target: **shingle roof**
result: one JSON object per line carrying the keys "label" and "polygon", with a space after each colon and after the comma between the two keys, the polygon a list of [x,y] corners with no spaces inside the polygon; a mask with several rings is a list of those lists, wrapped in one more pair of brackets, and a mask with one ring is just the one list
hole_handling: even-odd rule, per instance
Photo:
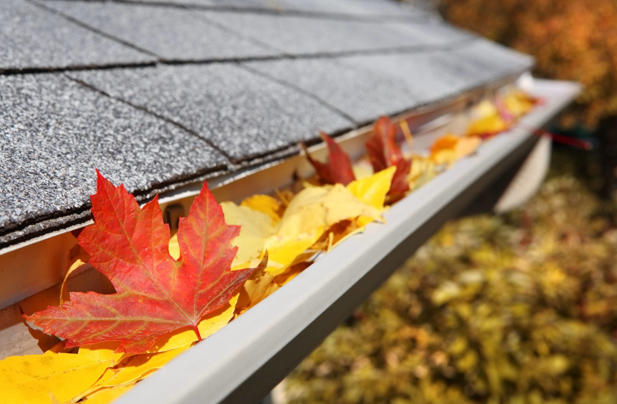
{"label": "shingle roof", "polygon": [[17,0],[0,1],[0,15],[2,19],[0,26],[0,36],[2,44],[0,48],[0,71],[13,70],[30,70],[59,69],[73,67],[78,67],[139,64],[144,63],[152,63],[156,61],[154,57],[137,51],[115,41],[102,36],[60,17],[45,11],[25,1]]}
{"label": "shingle roof", "polygon": [[165,190],[296,153],[298,141],[316,141],[318,128],[331,133],[349,130],[385,114],[394,114],[450,98],[467,90],[530,69],[532,59],[450,27],[421,7],[406,7],[387,0],[183,0],[160,0],[111,2],[46,0],[8,0],[1,2],[0,46],[0,248],[84,220],[89,216],[89,195],[95,191],[95,168],[143,199]]}

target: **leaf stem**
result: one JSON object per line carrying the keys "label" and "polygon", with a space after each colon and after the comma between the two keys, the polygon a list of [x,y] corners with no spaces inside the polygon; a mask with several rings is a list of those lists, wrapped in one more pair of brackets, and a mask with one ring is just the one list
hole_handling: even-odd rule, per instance
{"label": "leaf stem", "polygon": [[194,332],[195,332],[199,342],[200,340],[201,342],[202,338],[201,336],[197,325],[194,325],[193,328]]}

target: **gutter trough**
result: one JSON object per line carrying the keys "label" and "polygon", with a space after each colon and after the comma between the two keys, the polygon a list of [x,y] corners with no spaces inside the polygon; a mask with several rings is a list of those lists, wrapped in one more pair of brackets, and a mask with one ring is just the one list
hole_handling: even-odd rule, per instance
{"label": "gutter trough", "polygon": [[158,403],[164,404],[189,403],[253,403],[263,398],[343,321],[407,259],[448,220],[460,214],[475,200],[525,159],[539,139],[526,128],[539,128],[545,125],[568,105],[580,90],[580,86],[570,82],[537,80],[531,93],[546,100],[522,119],[524,124],[483,143],[474,156],[460,160],[455,165],[397,203],[384,214],[386,224],[370,223],[364,233],[350,238],[320,258],[311,266],[283,287],[219,331],[175,359],[116,401],[117,404]]}

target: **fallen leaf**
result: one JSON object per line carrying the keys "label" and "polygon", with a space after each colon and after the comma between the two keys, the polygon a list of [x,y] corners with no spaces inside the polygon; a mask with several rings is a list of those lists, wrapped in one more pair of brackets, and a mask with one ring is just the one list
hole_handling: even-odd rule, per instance
{"label": "fallen leaf", "polygon": [[381,220],[381,212],[372,206],[363,202],[341,184],[337,184],[329,188],[317,187],[304,189],[291,201],[280,222],[276,233],[281,236],[293,236],[299,234],[314,234],[316,230],[324,230],[341,221],[362,216],[368,217],[372,220]]}
{"label": "fallen leaf", "polygon": [[379,118],[375,124],[373,131],[373,135],[366,144],[366,147],[369,158],[375,172],[382,171],[389,167],[397,167],[393,177],[389,192],[392,195],[398,195],[403,194],[409,190],[409,185],[406,179],[409,173],[411,165],[411,161],[405,159],[400,148],[396,143],[396,129],[391,120],[384,116]]}
{"label": "fallen leaf", "polygon": [[275,225],[279,222],[284,211],[284,206],[276,199],[268,195],[263,195],[255,195],[244,200],[242,202],[240,206],[247,207],[254,210],[267,214],[272,220],[272,225]]}
{"label": "fallen leaf", "polygon": [[84,270],[89,260],[89,255],[78,244],[70,250],[69,255],[69,267],[66,272],[61,286],[60,300],[60,304],[69,301],[69,293],[66,287],[67,280],[73,273]]}
{"label": "fallen leaf", "polygon": [[[312,187],[304,189],[292,199],[276,229],[274,235],[265,240],[265,248],[270,255],[269,267],[265,271],[273,276],[277,276],[285,272],[291,265],[299,263],[299,258],[323,236],[324,230],[341,221],[354,218],[364,217],[364,224],[377,220],[381,220],[381,214],[379,210],[355,197],[353,193],[340,184],[329,187]],[[378,175],[378,179],[384,177]]]}
{"label": "fallen leaf", "polygon": [[361,201],[377,209],[382,210],[384,207],[385,200],[390,188],[394,174],[397,169],[396,167],[389,167],[367,178],[356,180],[349,184],[347,188],[353,195]]}
{"label": "fallen leaf", "polygon": [[237,249],[230,244],[241,230],[236,226],[229,226],[225,223],[223,211],[205,185],[193,204],[187,218],[180,218],[178,237],[181,253],[178,262],[170,256],[168,248],[170,236],[169,227],[163,223],[162,214],[156,197],[141,208],[123,186],[115,187],[98,172],[97,193],[91,197],[95,224],[85,228],[79,236],[79,243],[90,256],[90,264],[111,280],[117,292],[108,296],[95,293],[70,293],[70,301],[58,307],[50,307],[27,318],[46,332],[67,339],[67,347],[110,341],[121,341],[117,351],[133,354],[147,351],[161,336],[175,330],[187,327],[192,328],[200,339],[198,323],[207,314],[225,305],[255,269],[230,270]]}
{"label": "fallen leaf", "polygon": [[178,260],[180,256],[180,246],[178,240],[177,232],[175,230],[171,235],[169,243],[169,253],[171,257],[175,260]]}
{"label": "fallen leaf", "polygon": [[312,262],[301,262],[290,267],[286,272],[275,277],[274,282],[281,287],[283,286],[293,279],[301,273],[311,265],[312,265]]}
{"label": "fallen leaf", "polygon": [[347,185],[355,179],[351,162],[349,157],[334,140],[322,131],[320,134],[328,147],[329,157],[327,163],[322,163],[314,159],[303,145],[302,146],[309,161],[323,181],[328,184],[340,184]]}
{"label": "fallen leaf", "polygon": [[288,230],[288,226],[283,226],[276,234],[268,238],[265,242],[265,248],[270,255],[268,267],[265,269],[268,273],[274,276],[281,274],[291,265],[296,262],[298,258],[320,238],[324,230],[324,226],[311,227],[306,231],[300,231],[295,234]]}
{"label": "fallen leaf", "polygon": [[[284,273],[289,266],[300,263],[299,256],[307,258],[314,255],[315,250],[309,254],[303,254],[309,249],[322,249],[323,243],[317,242],[323,238],[324,231],[342,221],[355,220],[360,232],[367,223],[382,220],[380,210],[360,200],[350,191],[340,184],[329,187],[316,187],[304,189],[292,200],[278,226],[276,235],[266,242],[266,248],[273,253],[272,262],[285,263],[280,267],[276,268],[268,267],[266,271],[275,276]],[[268,244],[277,245],[281,247],[277,252]]]}
{"label": "fallen leaf", "polygon": [[466,132],[467,135],[476,137],[487,138],[491,137],[499,133],[504,131],[508,128],[508,124],[498,112],[473,121],[469,125]]}
{"label": "fallen leaf", "polygon": [[115,341],[110,341],[108,342],[103,342],[95,344],[81,346],[79,349],[78,355],[88,358],[95,361],[109,362],[110,366],[115,366],[126,354],[116,351],[121,342]]}
{"label": "fallen leaf", "polygon": [[[208,314],[202,318],[198,325],[199,332],[202,339],[206,338],[222,328],[230,322],[233,317],[239,294],[237,293],[229,302],[222,307]],[[174,331],[159,338],[148,351],[150,353],[164,352],[170,350],[179,348],[190,344],[199,340],[193,330],[187,328]],[[258,268],[258,271],[263,269]]]}
{"label": "fallen leaf", "polygon": [[482,141],[479,137],[471,136],[464,137],[448,134],[436,140],[430,149],[431,159],[437,165],[445,164],[450,166],[460,159],[473,153],[481,143]]}
{"label": "fallen leaf", "polygon": [[514,117],[518,118],[528,113],[532,109],[539,103],[538,99],[530,96],[526,93],[520,90],[512,91],[503,97],[503,103],[508,112],[514,116]]}
{"label": "fallen leaf", "polygon": [[280,286],[274,282],[274,276],[264,270],[258,270],[253,273],[240,290],[240,295],[236,309],[236,313],[239,315],[251,308],[276,291]]}
{"label": "fallen leaf", "polygon": [[261,256],[264,249],[264,245],[265,239],[274,233],[274,228],[271,217],[264,213],[257,211],[245,206],[239,206],[232,202],[223,202],[221,205],[225,216],[225,220],[228,224],[242,227],[239,234],[231,243],[239,249],[232,263],[232,267]]}
{"label": "fallen leaf", "polygon": [[325,251],[329,251],[348,238],[353,235],[362,232],[367,224],[373,221],[372,219],[365,220],[365,217],[361,216],[360,217],[341,221],[331,226],[311,248],[314,250]]}
{"label": "fallen leaf", "polygon": [[110,388],[103,388],[96,391],[86,396],[86,403],[91,404],[107,404],[112,402],[130,390],[135,387],[136,383]]}
{"label": "fallen leaf", "polygon": [[31,355],[10,357],[0,361],[0,390],[3,403],[49,403],[52,396],[60,402],[65,402],[73,399],[91,387],[101,376],[109,366],[109,361],[98,360],[82,355],[47,352],[41,355]]}
{"label": "fallen leaf", "polygon": [[412,160],[412,166],[408,177],[408,181],[412,190],[416,190],[417,189],[428,182],[437,175],[435,164],[429,157],[415,156]]}
{"label": "fallen leaf", "polygon": [[120,386],[134,383],[142,378],[149,373],[162,367],[178,355],[190,348],[190,345],[167,351],[162,353],[146,354],[140,354],[127,358],[126,361],[116,368],[107,369],[104,374],[97,383],[92,386],[91,391],[95,391],[99,388]]}
{"label": "fallen leaf", "polygon": [[402,151],[395,142],[396,134],[396,129],[393,123],[388,117],[382,115],[376,122],[373,128],[373,135],[366,143],[367,154],[375,172],[383,170],[391,166],[395,165],[398,160],[403,159]]}

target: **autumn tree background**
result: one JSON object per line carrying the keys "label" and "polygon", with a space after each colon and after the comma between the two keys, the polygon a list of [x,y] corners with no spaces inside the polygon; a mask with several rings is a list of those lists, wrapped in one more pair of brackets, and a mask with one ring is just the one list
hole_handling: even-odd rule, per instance
{"label": "autumn tree background", "polygon": [[532,404],[548,403],[607,404],[617,402],[617,204],[613,193],[617,161],[617,0],[438,0],[437,7],[448,21],[536,58],[535,77],[579,81],[586,88],[561,121],[561,128],[571,134],[584,133],[596,137],[596,154],[555,146],[550,174],[536,197],[522,208],[501,216],[482,215],[451,222],[413,256],[399,271],[285,380],[281,403],[348,403],[439,404],[443,403]]}
{"label": "autumn tree background", "polygon": [[575,103],[576,114],[567,115],[566,125],[576,125],[575,119],[593,129],[601,118],[617,114],[617,1],[611,0],[439,0],[437,4],[444,17],[452,23],[512,48],[534,56],[536,60],[534,75],[545,78],[577,81],[583,84],[584,90]]}

